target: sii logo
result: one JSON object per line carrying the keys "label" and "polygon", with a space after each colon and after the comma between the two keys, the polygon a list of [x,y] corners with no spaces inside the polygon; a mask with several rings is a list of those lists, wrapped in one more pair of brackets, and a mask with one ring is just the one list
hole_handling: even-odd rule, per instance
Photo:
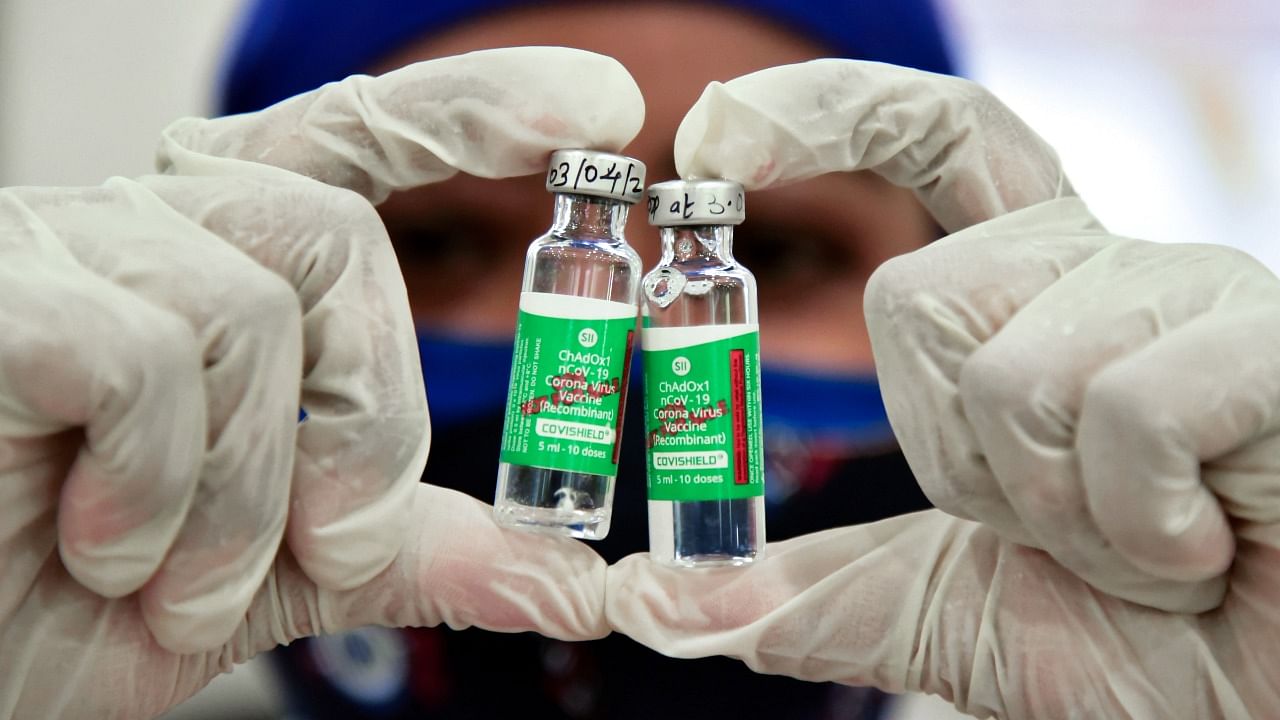
{"label": "sii logo", "polygon": [[672,360],[672,372],[681,377],[686,376],[691,370],[691,363],[687,357],[679,356]]}

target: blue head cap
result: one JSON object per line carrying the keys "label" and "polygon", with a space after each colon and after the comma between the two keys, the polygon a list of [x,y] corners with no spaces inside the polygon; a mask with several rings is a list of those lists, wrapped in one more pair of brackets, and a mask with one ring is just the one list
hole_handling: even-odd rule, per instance
{"label": "blue head cap", "polygon": [[[377,61],[419,37],[485,13],[530,4],[527,0],[272,0],[250,0],[241,18],[239,31],[227,59],[219,89],[218,109],[227,114],[258,110],[283,99],[355,73],[364,72]],[[835,54],[850,58],[880,61],[946,74],[955,70],[931,0],[707,0],[771,18],[828,46]]]}

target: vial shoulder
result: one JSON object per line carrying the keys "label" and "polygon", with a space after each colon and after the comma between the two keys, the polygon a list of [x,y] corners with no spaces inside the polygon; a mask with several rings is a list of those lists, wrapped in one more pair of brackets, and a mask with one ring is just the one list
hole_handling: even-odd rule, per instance
{"label": "vial shoulder", "polygon": [[660,264],[645,275],[647,279],[650,275],[655,277],[677,273],[690,280],[696,279],[711,282],[718,285],[731,287],[737,285],[754,287],[756,283],[754,274],[742,265],[717,259],[706,259],[701,258]]}
{"label": "vial shoulder", "polygon": [[640,262],[639,254],[624,238],[615,236],[568,235],[550,232],[534,239],[530,244],[527,255],[531,258],[546,253],[554,254],[572,251],[616,257],[630,261]]}
{"label": "vial shoulder", "polygon": [[682,272],[671,266],[660,266],[646,275],[642,282],[642,300],[653,325],[657,327],[713,325],[757,322],[757,290],[754,278],[748,273]]}

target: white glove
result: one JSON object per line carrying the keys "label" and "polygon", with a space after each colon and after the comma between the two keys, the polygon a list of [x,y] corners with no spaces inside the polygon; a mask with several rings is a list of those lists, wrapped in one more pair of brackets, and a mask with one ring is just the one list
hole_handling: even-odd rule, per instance
{"label": "white glove", "polygon": [[0,718],[147,717],[183,699],[236,662],[295,637],[371,624],[470,626],[579,639],[603,636],[603,560],[578,542],[501,531],[485,505],[454,492],[418,484],[428,447],[427,409],[406,293],[385,231],[367,199],[465,172],[496,178],[540,172],[550,151],[567,145],[620,149],[640,129],[644,104],[630,75],[612,59],[576,50],[529,48],[478,53],[415,65],[379,78],[356,77],[254,114],[211,120],[183,120],[166,129],[158,161],[167,174],[79,189],[18,188],[0,192],[0,329],[0,545]]}
{"label": "white glove", "polygon": [[681,174],[722,175],[759,187],[838,170],[870,169],[913,189],[953,236],[882,266],[868,285],[865,309],[889,416],[913,470],[931,500],[944,509],[990,527],[930,512],[778,543],[762,566],[738,573],[689,573],[659,569],[637,556],[610,570],[607,615],[614,627],[663,652],[683,657],[723,654],[741,658],[758,671],[942,694],[970,714],[1015,717],[1190,717],[1268,715],[1280,700],[1280,614],[1280,438],[1280,282],[1255,260],[1224,247],[1161,245],[1109,236],[1072,193],[1050,149],[992,96],[969,82],[870,63],[822,61],[764,71],[706,90],[676,138]]}

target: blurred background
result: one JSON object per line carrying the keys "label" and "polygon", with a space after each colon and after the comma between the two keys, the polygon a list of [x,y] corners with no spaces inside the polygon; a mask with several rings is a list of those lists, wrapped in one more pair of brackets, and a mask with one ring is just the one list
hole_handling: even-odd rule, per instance
{"label": "blurred background", "polygon": [[[1270,0],[1084,0],[1067,4],[1051,0],[940,0],[963,72],[991,88],[1057,148],[1078,191],[1113,232],[1156,240],[1237,245],[1280,269],[1280,194],[1280,5]],[[0,4],[0,184],[96,184],[112,174],[131,175],[149,171],[157,132],[175,116],[209,113],[219,52],[243,0],[204,0],[198,3],[169,3],[146,0],[82,3],[71,0],[6,0]]]}
{"label": "blurred background", "polygon": [[[1269,0],[1082,0],[1068,4],[1052,0],[939,0],[963,74],[988,86],[1056,147],[1075,186],[1105,224],[1117,233],[1160,241],[1222,243],[1241,248],[1280,271],[1280,13],[1280,3]],[[158,132],[174,117],[209,114],[220,54],[243,0],[206,0],[190,3],[126,0],[95,4],[68,0],[4,0],[0,5],[0,185],[96,184],[110,176],[149,173]],[[280,711],[268,672],[252,666],[222,680],[170,717],[277,717]]]}

